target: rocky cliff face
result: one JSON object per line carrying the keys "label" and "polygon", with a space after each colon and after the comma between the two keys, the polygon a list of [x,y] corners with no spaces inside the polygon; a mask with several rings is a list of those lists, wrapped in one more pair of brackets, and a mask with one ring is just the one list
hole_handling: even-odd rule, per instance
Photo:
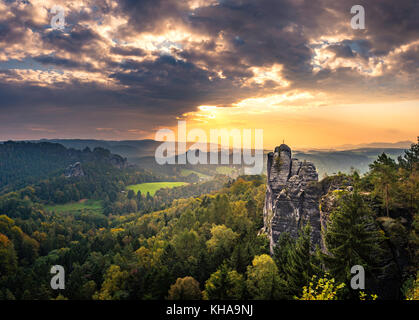
{"label": "rocky cliff face", "polygon": [[268,154],[267,173],[268,177],[264,211],[264,223],[265,229],[270,239],[271,252],[281,233],[288,232],[293,237],[297,237],[301,226],[310,221],[312,229],[312,236],[313,244],[321,244],[321,230],[319,206],[319,201],[323,191],[318,183],[318,175],[315,167],[311,162],[301,161],[292,158],[292,151],[287,145],[283,144],[275,148],[275,151]]}
{"label": "rocky cliff face", "polygon": [[[108,150],[96,148],[94,152],[94,161],[107,164],[112,166],[118,169],[123,169],[128,167],[127,159],[115,154],[111,154]],[[78,177],[82,177],[86,175],[83,169],[81,162],[77,162],[68,166],[64,171],[64,176],[67,178]]]}
{"label": "rocky cliff face", "polygon": [[[326,230],[330,215],[339,204],[339,199],[342,194],[353,191],[353,182],[350,177],[343,175],[328,177],[319,182],[315,166],[312,163],[293,159],[291,149],[283,144],[267,155],[267,187],[264,210],[264,231],[269,235],[271,253],[282,232],[288,232],[292,237],[296,238],[301,227],[310,221],[312,229],[312,244],[320,246],[323,252],[327,253],[322,237],[322,228]],[[396,220],[386,217],[381,217],[370,225],[371,229],[380,230],[385,234],[387,240],[383,240],[380,245],[382,251],[374,276],[366,278],[366,285],[382,299],[397,299],[400,294],[399,290],[402,276],[401,271],[407,263],[406,254],[402,248],[406,247],[401,241],[404,228],[402,224]]]}
{"label": "rocky cliff face", "polygon": [[64,175],[66,178],[77,177],[81,177],[85,175],[80,162],[76,162],[65,169]]}
{"label": "rocky cliff face", "polygon": [[109,163],[113,166],[119,169],[123,169],[127,167],[128,166],[127,161],[127,159],[115,154],[111,154],[109,158]]}

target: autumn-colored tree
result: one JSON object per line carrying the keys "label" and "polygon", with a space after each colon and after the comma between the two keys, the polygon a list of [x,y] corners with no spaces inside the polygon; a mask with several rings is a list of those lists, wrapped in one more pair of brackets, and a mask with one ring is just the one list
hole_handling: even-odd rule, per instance
{"label": "autumn-colored tree", "polygon": [[130,212],[137,212],[138,208],[137,203],[134,199],[132,199],[128,201],[128,206],[127,210]]}
{"label": "autumn-colored tree", "polygon": [[247,273],[247,279],[246,283],[248,292],[251,298],[258,300],[264,300],[279,299],[284,297],[283,289],[286,285],[285,281],[280,278],[277,266],[270,256],[266,254],[261,254],[263,255],[256,256],[253,261],[251,266],[248,266]]}
{"label": "autumn-colored tree", "polygon": [[202,300],[202,292],[200,291],[199,284],[193,277],[188,276],[186,277],[177,279],[175,284],[172,285],[169,290],[167,300]]}
{"label": "autumn-colored tree", "polygon": [[229,257],[234,249],[234,245],[239,235],[224,225],[214,225],[211,229],[211,233],[212,237],[206,243],[209,252],[213,255],[214,259],[217,264],[221,263],[224,259]]}
{"label": "autumn-colored tree", "polygon": [[126,281],[128,278],[128,271],[121,271],[120,267],[116,265],[111,265],[107,271],[105,277],[104,281],[100,290],[93,295],[93,299],[98,300],[119,300],[128,298],[128,293],[125,289],[126,285]]}
{"label": "autumn-colored tree", "polygon": [[7,236],[1,233],[0,234],[0,278],[5,275],[9,274],[15,271],[17,266],[17,258],[13,243],[9,240]]}
{"label": "autumn-colored tree", "polygon": [[301,297],[294,297],[298,300],[338,300],[339,294],[345,286],[345,283],[335,284],[335,279],[327,277],[327,275],[323,277],[318,278],[314,275],[308,285],[303,287]]}
{"label": "autumn-colored tree", "polygon": [[408,290],[406,294],[406,300],[419,300],[419,272],[417,272],[416,278],[412,283],[411,287]]}

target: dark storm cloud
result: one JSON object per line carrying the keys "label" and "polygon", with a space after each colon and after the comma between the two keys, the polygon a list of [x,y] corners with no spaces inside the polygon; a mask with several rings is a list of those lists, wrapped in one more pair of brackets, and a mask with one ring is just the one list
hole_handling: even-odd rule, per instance
{"label": "dark storm cloud", "polygon": [[348,50],[350,49],[352,52],[352,56],[356,53],[360,55],[361,57],[366,58],[370,57],[372,55],[371,51],[372,45],[370,41],[363,39],[356,39],[354,40],[345,40],[340,43],[342,44],[336,45],[342,47],[349,48]]}
{"label": "dark storm cloud", "polygon": [[[286,76],[292,77],[294,73],[305,73],[311,70],[309,64],[311,57],[311,51],[307,44],[306,38],[302,31],[302,27],[299,23],[299,6],[285,0],[263,0],[258,2],[252,1],[223,1],[216,6],[198,9],[190,18],[191,26],[215,37],[221,33],[225,39],[232,44],[233,54],[239,57],[237,63],[245,63],[250,66],[261,66],[276,63],[284,64]],[[223,64],[224,60],[218,63]]]}
{"label": "dark storm cloud", "polygon": [[47,66],[52,65],[52,66],[56,66],[62,68],[73,69],[77,69],[82,68],[86,70],[94,70],[94,67],[89,63],[83,63],[68,59],[63,58],[59,58],[52,56],[39,56],[33,58],[34,60]]}
{"label": "dark storm cloud", "polygon": [[[197,68],[194,64],[177,60],[169,56],[162,56],[155,61],[142,63],[128,62],[121,65],[125,71],[111,75],[111,77],[118,79],[120,83],[136,87],[149,92],[155,97],[159,96],[163,99],[178,99],[182,97],[195,97],[207,94],[208,91],[212,91],[217,85],[217,80],[214,85],[208,78],[209,74],[207,71]],[[129,72],[125,72],[128,68]]]}
{"label": "dark storm cloud", "polygon": [[335,53],[337,57],[350,58],[354,57],[354,54],[350,46],[346,45],[331,45],[327,47],[327,49]]}
{"label": "dark storm cloud", "polygon": [[[229,82],[218,79],[213,82],[209,81],[205,72],[190,64],[175,60],[170,57],[166,56],[153,63],[147,63],[141,64],[129,61],[120,66],[125,70],[131,70],[127,73],[123,72],[113,74],[109,78],[114,78],[124,85],[125,89],[110,89],[103,85],[92,83],[81,83],[74,79],[71,83],[55,83],[55,87],[41,87],[25,84],[20,85],[4,83],[0,83],[0,96],[3,102],[2,109],[6,108],[12,112],[14,108],[25,107],[30,103],[31,109],[41,109],[45,106],[59,106],[72,109],[75,113],[84,114],[89,107],[99,111],[106,108],[113,108],[120,111],[127,110],[141,110],[148,113],[163,114],[169,117],[175,117],[180,113],[189,111],[205,99],[219,103],[223,101],[213,92],[222,91],[227,95],[231,88]],[[77,63],[62,59],[47,56],[45,57],[36,57],[35,60],[47,64],[53,64],[63,67],[79,67]],[[11,76],[14,71],[4,70]]]}
{"label": "dark storm cloud", "polygon": [[174,23],[178,23],[186,20],[188,12],[187,0],[143,0],[139,1],[135,0],[120,0],[120,10],[127,14],[129,18],[128,25],[122,28],[122,30],[128,31],[132,29],[143,32],[148,32],[161,29],[163,22],[169,20]]}
{"label": "dark storm cloud", "polygon": [[[362,0],[355,3],[365,7],[365,13],[366,29],[363,34],[372,44],[371,49],[371,53],[378,55],[384,55],[396,47],[417,40],[419,36],[419,1],[415,0]],[[331,16],[326,14],[320,15],[318,20],[323,21],[319,25],[320,27],[314,30],[317,34],[325,33],[334,28],[329,23],[334,22],[338,19],[344,19],[351,7],[355,4],[353,0],[343,0],[337,1],[327,0],[323,0],[319,3],[324,7],[332,9],[336,12],[335,18],[331,20],[326,18]],[[353,34],[358,34],[359,30],[353,30]]]}
{"label": "dark storm cloud", "polygon": [[13,36],[12,31],[10,27],[10,26],[4,23],[2,24],[0,24],[0,41],[10,41],[14,38],[14,34]]}
{"label": "dark storm cloud", "polygon": [[117,105],[118,101],[122,94],[121,92],[112,92],[103,87],[98,86],[94,84],[78,83],[74,81],[70,84],[57,85],[55,88],[45,87],[41,87],[34,85],[18,85],[14,84],[0,83],[0,97],[8,103],[2,104],[2,110],[7,108],[10,112],[15,108],[25,108],[29,105],[34,109],[44,106],[58,106],[74,108],[75,112],[80,111],[90,106],[100,106],[105,107]]}
{"label": "dark storm cloud", "polygon": [[136,48],[117,47],[114,47],[112,48],[111,49],[111,53],[120,55],[125,56],[143,56],[147,54],[142,49]]}
{"label": "dark storm cloud", "polygon": [[[373,0],[356,2],[366,8],[366,30],[351,30],[350,25],[350,9],[355,3],[351,0],[222,0],[191,9],[187,0],[121,0],[116,7],[111,1],[86,1],[86,7],[79,9],[71,7],[66,14],[66,32],[51,30],[48,25],[50,16],[43,23],[34,17],[34,7],[30,3],[14,2],[9,6],[11,14],[0,17],[0,50],[8,50],[8,60],[30,58],[45,66],[52,66],[58,74],[70,72],[88,73],[87,81],[80,80],[77,76],[57,79],[44,84],[14,70],[0,70],[0,109],[12,114],[24,109],[40,122],[53,120],[54,114],[45,117],[44,108],[59,105],[77,114],[108,113],[103,110],[152,115],[161,123],[170,123],[183,113],[191,111],[200,105],[228,105],[245,98],[283,91],[271,78],[260,84],[247,82],[254,76],[253,67],[268,68],[277,64],[282,66],[281,76],[291,83],[291,89],[323,90],[327,92],[363,92],[371,89],[386,90],[392,86],[412,95],[418,71],[418,46],[413,45],[395,57],[390,54],[402,45],[408,45],[419,39],[419,0]],[[160,35],[177,27],[181,32],[189,32],[190,39],[179,40],[169,39],[148,49],[138,47],[129,42],[146,33]],[[319,70],[314,70],[315,48],[331,52],[337,58],[349,61],[354,65],[321,65]],[[368,70],[361,73],[359,65],[366,64],[371,57],[384,61],[383,73],[370,81]],[[92,25],[110,23],[110,16],[127,22],[120,24],[116,23],[109,28],[109,37],[95,29]],[[399,69],[408,81],[395,85],[394,75]],[[23,50],[9,51],[14,44],[22,44]],[[28,39],[35,36],[34,41],[30,45]],[[385,64],[393,64],[391,69]]]}
{"label": "dark storm cloud", "polygon": [[[231,103],[234,102],[235,91],[239,90],[227,79],[220,79],[212,72],[200,69],[195,64],[177,60],[169,56],[162,56],[155,61],[140,63],[129,61],[122,65],[123,71],[110,75],[121,83],[130,87],[130,92],[146,99],[149,105],[157,112],[166,112],[169,114],[181,114],[188,111],[201,104],[205,101],[209,104]],[[234,97],[228,97],[232,92]],[[213,81],[208,78],[213,76]]]}
{"label": "dark storm cloud", "polygon": [[[50,49],[61,50],[74,54],[77,54],[88,49],[92,48],[97,40],[100,40],[100,37],[91,30],[86,27],[76,26],[68,33],[64,33],[58,30],[51,31],[42,35],[42,40],[45,47]],[[95,52],[96,56],[100,52]]]}

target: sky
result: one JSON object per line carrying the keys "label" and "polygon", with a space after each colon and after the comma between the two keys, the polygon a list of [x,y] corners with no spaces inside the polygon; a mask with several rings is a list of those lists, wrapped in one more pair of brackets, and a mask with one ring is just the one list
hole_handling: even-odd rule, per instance
{"label": "sky", "polygon": [[[284,141],[292,147],[328,148],[345,144],[376,142],[417,141],[419,114],[419,0],[190,0],[78,0],[74,1],[44,0],[20,1],[0,0],[0,141],[48,138],[89,138],[114,140],[154,138],[156,131],[163,128],[175,129],[179,120],[186,120],[188,129],[264,129],[264,147],[272,148]],[[353,29],[351,7],[360,4],[365,8],[365,29]],[[64,8],[64,29],[56,29],[51,22],[56,15],[52,9],[56,4]]]}

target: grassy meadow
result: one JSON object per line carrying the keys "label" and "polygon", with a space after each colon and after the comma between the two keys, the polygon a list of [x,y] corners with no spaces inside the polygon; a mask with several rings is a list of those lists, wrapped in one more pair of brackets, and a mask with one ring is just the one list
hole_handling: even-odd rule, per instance
{"label": "grassy meadow", "polygon": [[133,185],[127,186],[127,190],[132,190],[137,194],[138,191],[141,191],[141,194],[146,195],[148,191],[152,196],[153,196],[157,190],[164,188],[171,188],[188,184],[189,183],[183,182],[153,182],[149,183],[144,183]]}
{"label": "grassy meadow", "polygon": [[83,199],[78,202],[72,202],[64,204],[48,205],[44,207],[49,211],[53,211],[57,213],[66,213],[86,211],[98,213],[102,213],[102,205],[101,201],[93,200]]}

